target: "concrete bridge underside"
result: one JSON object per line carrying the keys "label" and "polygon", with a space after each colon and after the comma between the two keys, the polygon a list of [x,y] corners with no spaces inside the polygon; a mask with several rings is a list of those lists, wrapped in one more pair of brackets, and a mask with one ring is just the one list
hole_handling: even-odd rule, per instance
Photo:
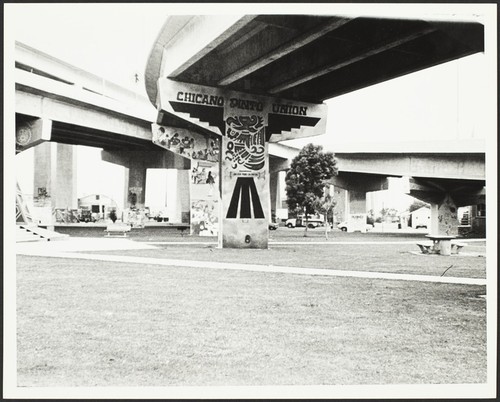
{"label": "concrete bridge underside", "polygon": [[[327,99],[413,72],[484,50],[484,26],[478,23],[411,20],[334,15],[326,16],[301,15],[183,16],[168,16],[151,52],[146,70],[146,87],[150,102],[158,108],[158,124],[175,127],[186,123],[197,124],[193,119],[183,116],[181,112],[195,109],[207,93],[214,96],[259,101],[259,96],[273,97],[268,102],[273,104],[272,113],[287,113],[273,107],[277,103],[309,102],[318,104]],[[385,166],[385,170],[363,170],[373,159],[364,165],[363,157],[352,164],[361,162],[361,171],[349,165],[335,180],[347,187],[384,188],[387,175],[408,175],[423,168],[414,165],[423,158],[401,160],[387,159],[375,166]],[[200,110],[195,116],[215,127],[211,130],[224,138],[228,129],[221,117],[215,118]],[[235,116],[253,117],[251,111],[235,110],[240,106],[236,103],[214,112],[221,116]],[[276,136],[271,135],[265,140],[270,142],[298,138],[299,134],[278,132]],[[293,126],[290,117],[281,115],[282,127]],[[429,169],[429,177],[437,173],[426,160],[423,167]],[[300,132],[300,137],[323,134],[320,130],[307,133]],[[231,171],[229,177],[249,172]],[[226,220],[224,224],[232,228],[233,221]],[[206,126],[200,124],[199,132],[205,132]],[[236,188],[229,179],[227,188]],[[263,114],[269,129],[268,114]],[[394,167],[402,168],[403,172],[394,171]],[[360,205],[359,199],[353,200],[353,204]],[[186,98],[186,92],[194,93]],[[219,129],[215,128],[217,119]],[[226,164],[226,169],[233,169]]]}
{"label": "concrete bridge underside", "polygon": [[246,15],[242,16],[200,15],[169,16],[152,50],[146,71],[146,86],[151,103],[157,104],[157,78],[161,76],[187,83],[211,86],[256,94],[278,96],[286,99],[318,102],[371,85],[484,50],[484,26],[473,22],[447,22],[382,18],[308,15]]}
{"label": "concrete bridge underside", "polygon": [[[352,213],[359,215],[364,212],[366,198],[363,194],[369,191],[387,189],[387,177],[400,177],[405,176],[409,178],[408,194],[431,205],[431,230],[435,234],[458,234],[457,207],[485,204],[485,154],[480,152],[471,153],[463,152],[454,153],[408,153],[404,154],[388,153],[336,153],[339,171],[339,175],[332,180],[333,184],[354,194],[353,205],[357,205]],[[440,224],[444,221],[448,222],[448,225]],[[448,219],[444,220],[443,216],[447,215]]]}

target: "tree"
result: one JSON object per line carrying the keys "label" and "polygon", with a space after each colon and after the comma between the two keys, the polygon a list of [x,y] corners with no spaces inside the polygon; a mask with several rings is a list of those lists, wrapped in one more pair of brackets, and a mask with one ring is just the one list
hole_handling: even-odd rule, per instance
{"label": "tree", "polygon": [[322,146],[317,145],[307,144],[292,161],[290,168],[287,172],[285,179],[287,196],[287,203],[290,210],[297,214],[304,213],[306,222],[304,236],[307,236],[308,219],[308,215],[315,212],[314,204],[324,195],[324,190],[326,182],[334,176],[338,174],[337,163],[333,153],[329,152],[322,152]]}
{"label": "tree", "polygon": [[409,209],[408,209],[410,213],[422,207],[429,207],[429,204],[419,200],[415,199],[415,200],[409,207]]}
{"label": "tree", "polygon": [[395,221],[398,215],[398,211],[394,208],[382,208],[380,211],[380,218],[381,216],[380,222],[384,222],[391,221],[389,222]]}
{"label": "tree", "polygon": [[317,198],[313,204],[314,211],[324,214],[325,239],[328,240],[328,234],[330,227],[330,222],[329,217],[331,216],[333,221],[333,210],[336,204],[335,198],[329,194],[328,194],[321,198]]}

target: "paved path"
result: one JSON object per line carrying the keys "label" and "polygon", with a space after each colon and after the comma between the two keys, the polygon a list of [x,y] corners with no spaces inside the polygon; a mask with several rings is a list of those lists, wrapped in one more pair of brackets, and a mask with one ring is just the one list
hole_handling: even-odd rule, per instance
{"label": "paved path", "polygon": [[[222,262],[170,259],[128,256],[85,254],[80,251],[94,251],[144,249],[154,249],[155,247],[145,243],[137,242],[127,239],[101,239],[73,238],[67,241],[49,242],[38,243],[35,248],[32,244],[17,244],[17,254],[58,258],[65,258],[138,264],[209,269],[220,269],[246,271],[259,272],[338,277],[351,277],[369,279],[375,279],[398,280],[443,283],[478,285],[486,285],[486,279],[451,277],[445,277],[425,275],[398,274],[378,272],[354,271],[326,269],[289,267],[283,266],[251,264],[226,263]],[[187,244],[182,242],[178,243],[172,242],[176,244]]]}

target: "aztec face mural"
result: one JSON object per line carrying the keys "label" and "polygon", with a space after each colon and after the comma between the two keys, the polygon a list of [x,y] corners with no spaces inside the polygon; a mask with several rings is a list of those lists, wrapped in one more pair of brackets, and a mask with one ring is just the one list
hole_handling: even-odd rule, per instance
{"label": "aztec face mural", "polygon": [[267,233],[268,229],[267,216],[269,212],[268,160],[264,121],[264,116],[257,114],[242,114],[237,110],[232,110],[226,121],[226,130],[222,143],[223,156],[222,163],[222,171],[223,179],[222,183],[223,233],[223,246],[258,248],[267,248]]}
{"label": "aztec face mural", "polygon": [[[221,196],[220,208],[222,239],[222,246],[234,248],[268,248],[268,225],[270,211],[268,143],[289,139],[323,134],[326,126],[326,105],[284,100],[209,87],[172,81],[168,79],[158,80],[160,121],[171,122],[180,126],[183,120],[187,126],[197,125],[200,131],[185,138],[180,129],[164,126],[164,133],[158,134],[153,141],[166,148],[191,158],[194,163],[198,154],[196,136],[206,138],[201,155],[207,154],[206,162],[215,162],[215,154],[221,160]],[[192,217],[203,216],[210,220],[210,212],[219,210],[209,202],[208,193],[197,199],[205,199],[207,204],[197,203],[195,207],[197,212],[192,212]],[[199,166],[194,166],[197,170],[196,175],[192,171],[192,190],[204,180],[195,178],[200,174]],[[208,139],[214,134],[221,139],[220,149]],[[170,120],[168,116],[176,117]],[[178,144],[179,139],[183,145]]]}

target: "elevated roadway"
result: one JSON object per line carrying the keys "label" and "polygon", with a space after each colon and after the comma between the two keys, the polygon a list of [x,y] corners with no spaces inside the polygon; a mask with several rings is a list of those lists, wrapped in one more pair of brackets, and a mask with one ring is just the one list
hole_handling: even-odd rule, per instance
{"label": "elevated roadway", "polygon": [[[158,122],[166,133],[177,128],[192,129],[209,136],[213,134],[220,136],[222,143],[221,189],[223,214],[221,246],[267,248],[267,223],[260,212],[251,218],[249,212],[237,219],[236,214],[239,189],[244,181],[252,190],[252,200],[268,199],[266,143],[324,134],[327,111],[323,101],[346,93],[484,50],[484,26],[476,22],[432,21],[340,15],[257,15],[236,16],[214,15],[176,15],[168,17],[151,51],[145,73],[147,93],[151,102],[158,110]],[[406,169],[405,173],[414,170],[416,159],[386,159],[383,164]],[[380,161],[359,158],[354,162],[381,167]],[[240,159],[243,154],[246,160],[258,160],[259,164],[251,165]],[[381,178],[389,173],[383,170],[374,175]],[[350,175],[367,174],[356,171]],[[245,211],[250,208],[245,201]],[[346,168],[354,169],[353,163]]]}
{"label": "elevated roadway", "polygon": [[335,15],[326,16],[312,15],[247,15],[233,16],[211,15],[176,15],[167,17],[165,24],[152,49],[146,72],[146,87],[150,102],[156,105],[157,97],[157,80],[161,77],[183,82],[302,101],[319,102],[371,85],[484,50],[484,26],[476,22],[432,21]]}
{"label": "elevated roadway", "polygon": [[[149,168],[172,168],[184,170],[191,168],[189,159],[168,150],[164,150],[153,143],[151,126],[157,118],[157,112],[147,98],[24,44],[16,41],[15,52],[15,74],[16,153],[46,143],[35,149],[35,195],[40,187],[52,195],[52,207],[76,206],[75,180],[76,174],[73,162],[73,151],[66,145],[81,145],[102,148],[102,160],[129,168],[125,185],[127,195],[129,188],[140,189],[139,203],[144,201],[145,187],[145,171]],[[279,144],[270,144],[270,173],[274,174],[289,167],[290,148]],[[57,163],[52,156],[51,148],[45,146],[50,142],[57,143]]]}

